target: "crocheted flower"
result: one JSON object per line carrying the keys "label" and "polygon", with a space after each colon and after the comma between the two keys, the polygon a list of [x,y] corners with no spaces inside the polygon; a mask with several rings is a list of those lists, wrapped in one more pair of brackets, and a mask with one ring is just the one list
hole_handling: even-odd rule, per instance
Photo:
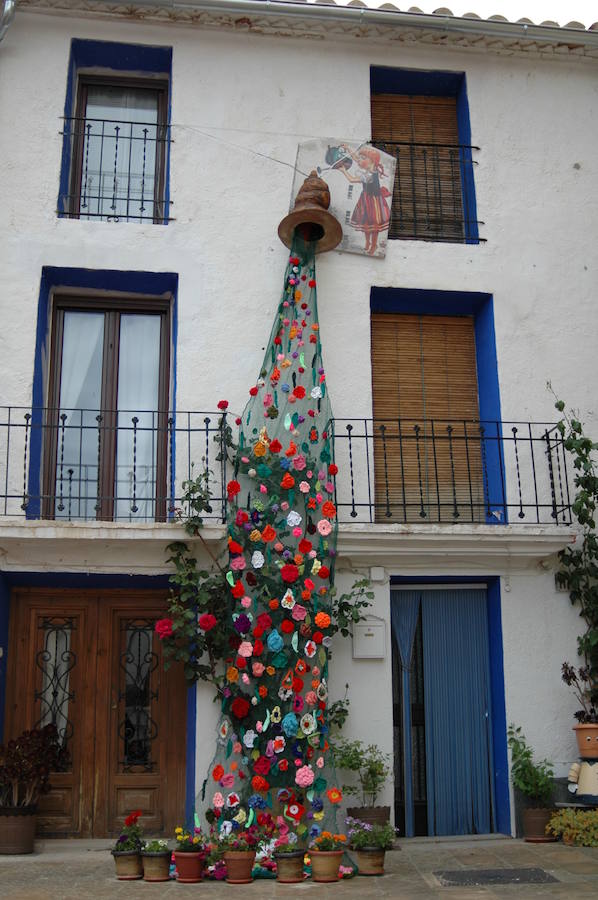
{"label": "crocheted flower", "polygon": [[306,765],[297,769],[295,776],[295,782],[301,787],[308,787],[314,782],[314,772],[310,766]]}
{"label": "crocheted flower", "polygon": [[292,713],[287,713],[284,717],[281,724],[283,730],[288,737],[293,737],[297,734],[298,728],[298,721],[296,716]]}
{"label": "crocheted flower", "polygon": [[291,614],[293,619],[297,621],[303,621],[307,614],[307,609],[300,604],[296,604],[293,609]]}
{"label": "crocheted flower", "polygon": [[231,708],[232,714],[238,719],[243,719],[249,714],[250,704],[244,697],[237,697],[232,701]]}
{"label": "crocheted flower", "polygon": [[254,770],[257,774],[265,776],[269,774],[271,766],[271,761],[267,757],[262,755],[255,761],[253,766]]}
{"label": "crocheted flower", "polygon": [[280,573],[281,577],[285,582],[290,584],[295,582],[299,577],[299,571],[297,566],[293,564],[286,564],[281,568]]}
{"label": "crocheted flower", "polygon": [[234,627],[236,631],[240,634],[245,634],[249,631],[251,626],[251,622],[249,618],[246,614],[242,613],[243,614],[238,615],[234,622]]}
{"label": "crocheted flower", "polygon": [[318,521],[316,526],[318,531],[322,536],[326,536],[330,534],[332,530],[332,526],[330,522],[326,519],[322,519]]}
{"label": "crocheted flower", "polygon": [[267,641],[267,645],[270,651],[276,653],[281,650],[284,645],[284,641],[280,634],[279,634],[277,630],[273,630],[268,636]]}
{"label": "crocheted flower", "polygon": [[315,615],[315,624],[320,628],[327,628],[330,624],[330,616],[326,613],[320,612]]}
{"label": "crocheted flower", "polygon": [[315,731],[317,726],[315,718],[312,714],[308,713],[304,714],[300,721],[300,727],[305,735],[310,735]]}
{"label": "crocheted flower", "polygon": [[216,809],[221,809],[224,805],[224,798],[221,792],[217,792],[213,795],[212,802],[212,806]]}
{"label": "crocheted flower", "polygon": [[248,729],[245,733],[243,737],[243,743],[247,748],[252,749],[254,745],[255,741],[257,737],[257,733],[252,729]]}
{"label": "crocheted flower", "polygon": [[285,593],[281,601],[281,605],[286,609],[292,609],[295,605],[295,599],[293,593],[289,587]]}
{"label": "crocheted flower", "polygon": [[204,613],[199,617],[198,622],[199,628],[205,632],[207,632],[214,628],[218,623],[216,617],[209,613]]}
{"label": "crocheted flower", "polygon": [[304,650],[305,655],[309,658],[313,658],[317,650],[317,646],[313,640],[310,640],[306,642]]}
{"label": "crocheted flower", "polygon": [[342,799],[342,793],[337,787],[332,787],[326,791],[327,796],[330,802],[334,804],[340,803]]}
{"label": "crocheted flower", "polygon": [[240,645],[237,651],[239,656],[243,658],[248,658],[252,656],[253,651],[253,647],[252,643],[247,641],[243,641]]}
{"label": "crocheted flower", "polygon": [[227,485],[227,492],[229,499],[233,497],[239,493],[241,489],[241,486],[239,482],[235,480],[231,480]]}
{"label": "crocheted flower", "polygon": [[261,551],[254,551],[251,558],[251,564],[254,569],[258,569],[262,568],[265,562],[265,557]]}

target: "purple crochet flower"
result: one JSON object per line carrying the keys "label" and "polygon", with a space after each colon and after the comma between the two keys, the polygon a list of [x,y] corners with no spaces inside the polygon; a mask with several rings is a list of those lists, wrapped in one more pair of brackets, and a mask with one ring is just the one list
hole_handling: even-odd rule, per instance
{"label": "purple crochet flower", "polygon": [[236,619],[234,623],[234,627],[236,631],[240,634],[244,634],[248,633],[251,627],[251,622],[247,615],[242,612]]}

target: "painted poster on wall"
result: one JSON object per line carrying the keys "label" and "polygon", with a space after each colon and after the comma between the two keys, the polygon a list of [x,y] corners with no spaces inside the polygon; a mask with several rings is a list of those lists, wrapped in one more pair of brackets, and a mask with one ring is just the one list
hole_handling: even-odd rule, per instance
{"label": "painted poster on wall", "polygon": [[330,212],[334,214],[342,225],[343,239],[337,250],[376,257],[384,257],[386,252],[396,162],[395,158],[366,143],[347,142],[329,139],[299,143],[298,148],[290,208],[294,205],[296,195],[306,176],[314,169],[328,184],[331,197]]}

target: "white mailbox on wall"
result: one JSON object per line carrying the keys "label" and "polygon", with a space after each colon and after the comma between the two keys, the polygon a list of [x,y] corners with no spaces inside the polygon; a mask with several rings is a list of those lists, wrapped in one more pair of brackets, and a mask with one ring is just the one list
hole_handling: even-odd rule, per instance
{"label": "white mailbox on wall", "polygon": [[373,616],[368,616],[365,620],[356,624],[353,629],[353,659],[383,659],[386,655],[386,624],[384,620]]}

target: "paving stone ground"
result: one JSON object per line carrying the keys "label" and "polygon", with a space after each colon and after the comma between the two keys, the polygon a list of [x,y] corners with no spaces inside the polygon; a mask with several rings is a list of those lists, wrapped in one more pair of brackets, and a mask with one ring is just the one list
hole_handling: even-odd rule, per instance
{"label": "paving stone ground", "polygon": [[[531,845],[518,840],[496,838],[470,840],[440,839],[419,839],[399,841],[400,849],[387,853],[386,875],[382,877],[359,877],[329,885],[317,884],[309,880],[299,885],[279,885],[270,880],[260,880],[243,887],[211,882],[194,885],[182,885],[172,882],[161,884],[147,884],[143,882],[117,882],[107,840],[88,841],[62,840],[38,842],[32,856],[0,856],[0,899],[9,900],[83,900],[90,897],[123,900],[229,900],[237,894],[250,900],[295,898],[309,900],[400,898],[404,900],[528,900],[535,898],[558,900],[598,900],[598,848],[576,848],[558,844]],[[442,886],[434,872],[443,871],[529,867],[541,868],[558,880],[549,884],[517,884],[478,886]]]}

